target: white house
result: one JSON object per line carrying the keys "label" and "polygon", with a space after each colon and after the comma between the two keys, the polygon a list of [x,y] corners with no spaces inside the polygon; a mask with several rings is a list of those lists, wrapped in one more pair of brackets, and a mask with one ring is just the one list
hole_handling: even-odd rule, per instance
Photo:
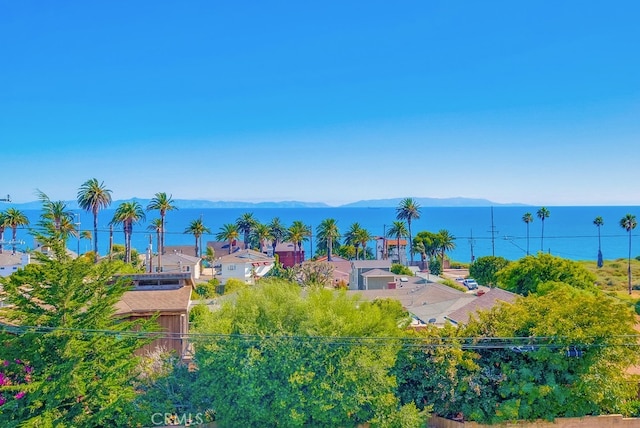
{"label": "white house", "polygon": [[215,266],[218,272],[218,277],[221,283],[225,284],[229,279],[234,278],[250,284],[255,283],[255,280],[262,277],[270,270],[274,267],[275,259],[257,251],[248,249],[235,252],[218,258],[215,262]]}
{"label": "white house", "polygon": [[0,254],[0,277],[7,277],[21,268],[25,267],[31,261],[30,254],[17,252],[14,255],[10,252],[4,252]]}
{"label": "white house", "polygon": [[[190,273],[194,279],[199,279],[201,274],[200,267],[200,258],[186,254],[176,252],[172,253],[167,253],[161,256],[160,261],[157,255],[154,255],[151,259],[151,271],[154,273],[164,272],[162,273]],[[158,266],[160,262],[162,266]],[[148,265],[146,270],[149,270]]]}
{"label": "white house", "polygon": [[[390,273],[391,267],[391,260],[388,259],[384,260],[355,260],[351,261],[351,268],[349,282],[349,290],[364,290],[370,288],[386,288],[387,282],[394,280],[394,274]],[[367,286],[365,286],[365,273],[376,269],[376,274],[367,280]],[[384,271],[388,272],[385,274],[382,272]],[[373,285],[375,282],[377,285]]]}

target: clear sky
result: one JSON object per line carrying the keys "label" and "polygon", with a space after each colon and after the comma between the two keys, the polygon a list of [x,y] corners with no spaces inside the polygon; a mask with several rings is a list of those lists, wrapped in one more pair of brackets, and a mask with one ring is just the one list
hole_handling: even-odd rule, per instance
{"label": "clear sky", "polygon": [[75,199],[80,184],[94,176],[112,190],[113,199],[146,198],[165,191],[177,199],[252,201],[317,201],[336,205],[360,200],[400,197],[465,197],[543,205],[640,205],[640,1],[477,1],[473,0],[367,1],[64,1],[0,0],[0,195],[10,193],[14,202],[33,201],[38,188],[55,200]]}

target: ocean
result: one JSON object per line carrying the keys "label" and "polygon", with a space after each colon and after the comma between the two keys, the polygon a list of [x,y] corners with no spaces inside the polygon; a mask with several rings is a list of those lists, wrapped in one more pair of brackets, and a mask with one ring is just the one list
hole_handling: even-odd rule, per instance
{"label": "ocean", "polygon": [[[628,213],[640,217],[640,206],[593,206],[547,207],[551,215],[544,221],[544,234],[542,238],[542,223],[536,214],[539,207],[517,206],[498,206],[493,207],[422,207],[420,219],[412,221],[412,236],[421,231],[437,232],[444,228],[455,236],[456,248],[447,253],[452,260],[467,263],[471,261],[472,255],[476,257],[494,255],[516,260],[527,254],[527,228],[521,217],[529,211],[535,219],[529,226],[529,250],[532,255],[541,251],[572,260],[596,260],[598,248],[598,230],[592,221],[599,215],[605,222],[600,231],[602,250],[604,259],[626,258],[628,254],[628,233],[619,226],[620,219]],[[181,209],[168,212],[166,218],[166,245],[195,245],[195,237],[184,232],[191,221],[200,218],[212,233],[203,236],[203,242],[215,240],[214,236],[224,223],[233,223],[244,213],[251,212],[259,222],[268,223],[275,217],[279,217],[282,223],[288,227],[294,220],[299,220],[315,229],[322,220],[334,217],[341,232],[346,232],[352,223],[357,222],[375,236],[381,236],[397,218],[395,208],[332,208],[215,208]],[[140,252],[145,252],[148,246],[150,233],[154,251],[156,244],[155,233],[146,229],[151,221],[159,216],[157,211],[147,212],[147,221],[133,226],[132,246]],[[107,252],[109,223],[115,210],[111,209],[99,212],[99,250],[102,255]],[[91,213],[77,211],[81,230],[93,230],[93,219]],[[34,241],[26,227],[18,230],[18,240],[24,241],[18,248],[33,248]],[[69,244],[70,250],[77,251],[79,244],[81,253],[91,249],[89,241],[71,238]],[[640,227],[632,232],[632,258],[640,254]],[[36,210],[24,210],[32,225],[37,223],[40,212]],[[114,243],[124,244],[124,235],[120,226],[114,229]],[[307,254],[317,244],[314,236],[306,245]],[[6,229],[5,241],[11,240],[11,229]],[[368,246],[373,249],[373,241]],[[417,254],[413,259],[420,260]]]}

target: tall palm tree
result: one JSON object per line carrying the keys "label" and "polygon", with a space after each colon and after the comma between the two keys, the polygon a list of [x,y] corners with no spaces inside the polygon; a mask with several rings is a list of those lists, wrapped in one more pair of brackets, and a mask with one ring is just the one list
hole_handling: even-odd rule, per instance
{"label": "tall palm tree", "polygon": [[272,240],[273,255],[275,258],[277,244],[282,242],[287,235],[287,228],[283,225],[278,217],[274,217],[268,225],[270,235]]}
{"label": "tall palm tree", "polygon": [[328,261],[332,261],[332,254],[334,247],[339,245],[340,232],[335,219],[331,218],[323,219],[316,229],[316,234],[318,238],[318,245],[319,249],[325,247],[327,251]]}
{"label": "tall palm tree", "polygon": [[[372,235],[370,233],[367,229],[361,228],[357,231],[355,238],[360,245],[362,249],[361,253],[363,260],[367,258],[367,243],[373,239]],[[356,253],[356,259],[358,258]]]}
{"label": "tall palm tree", "polygon": [[117,208],[111,222],[112,225],[122,225],[125,238],[125,263],[131,263],[131,240],[133,229],[133,225],[136,224],[145,219],[145,213],[139,202],[135,201],[128,202],[122,202]]}
{"label": "tall palm tree", "polygon": [[42,202],[42,209],[38,226],[38,230],[33,233],[36,239],[44,245],[52,247],[58,256],[63,256],[66,254],[67,242],[70,236],[78,237],[79,233],[77,229],[77,225],[73,222],[74,217],[74,213],[68,209],[66,203],[62,201],[52,201],[44,192],[37,190],[38,199]]}
{"label": "tall palm tree", "polygon": [[549,217],[550,215],[550,211],[545,207],[541,207],[537,212],[537,216],[541,221],[541,251],[544,252],[544,247],[543,243],[544,235],[544,225],[545,219]]}
{"label": "tall palm tree", "polygon": [[249,236],[251,232],[255,227],[257,225],[258,221],[254,218],[253,213],[243,213],[236,221],[236,226],[239,232],[243,234],[244,244],[245,249],[249,248]]}
{"label": "tall palm tree", "polygon": [[359,249],[361,242],[359,238],[362,228],[358,222],[353,222],[343,237],[345,238],[344,243],[346,245],[351,245],[355,247],[355,259],[358,260]]}
{"label": "tall palm tree", "polygon": [[448,230],[440,229],[436,235],[436,239],[441,255],[441,268],[444,269],[445,261],[445,252],[455,249],[456,246],[455,241],[455,236],[451,234]]}
{"label": "tall palm tree", "polygon": [[257,222],[254,228],[251,233],[250,240],[258,244],[257,246],[261,249],[259,250],[264,253],[267,242],[271,239],[271,235],[270,230],[268,225],[258,222]]}
{"label": "tall palm tree", "polygon": [[82,230],[80,233],[80,237],[81,239],[85,239],[89,241],[89,247],[91,247],[92,237],[92,235],[90,231],[88,230]]}
{"label": "tall palm tree", "polygon": [[17,232],[18,227],[25,226],[29,225],[29,220],[25,214],[21,211],[15,208],[11,207],[6,210],[4,214],[4,223],[6,227],[10,227],[12,230],[12,254],[16,254]]}
{"label": "tall palm tree", "polygon": [[297,246],[298,259],[298,263],[303,263],[302,254],[302,243],[308,240],[311,234],[311,230],[309,226],[305,225],[302,221],[296,220],[291,225],[288,230],[288,238],[294,245],[294,265],[296,262],[295,258],[296,248]]}
{"label": "tall palm tree", "polygon": [[529,248],[529,236],[530,238],[529,229],[529,224],[533,222],[533,218],[532,213],[528,212],[523,215],[522,220],[526,223],[527,233],[527,252],[526,250],[527,257],[530,253]]}
{"label": "tall palm tree", "polygon": [[[164,221],[163,221],[162,217],[160,218],[153,219],[147,227],[147,229],[156,233],[156,238],[158,253],[158,264],[157,268],[160,273],[162,270],[162,252],[161,248],[162,244],[162,234]],[[147,206],[147,210],[149,209]]]}
{"label": "tall palm tree", "polygon": [[636,216],[631,214],[626,214],[620,221],[620,226],[627,231],[629,235],[628,254],[628,292],[630,296],[632,292],[631,266],[631,254],[632,230],[636,228],[637,224]]}
{"label": "tall palm tree", "polygon": [[216,234],[216,240],[221,241],[227,241],[229,245],[229,254],[231,254],[233,249],[234,242],[239,238],[239,231],[236,225],[231,223],[227,223],[220,228],[220,232]]}
{"label": "tall palm tree", "polygon": [[402,237],[407,237],[409,233],[405,222],[396,220],[398,221],[393,221],[393,222],[390,228],[387,232],[387,237],[395,237],[397,241],[396,250],[398,258],[398,263],[401,263],[402,259],[400,255],[400,241]]}
{"label": "tall palm tree", "polygon": [[[412,198],[404,198],[400,203],[396,209],[396,218],[399,220],[406,220],[407,224],[409,243],[409,248],[412,249],[412,242],[411,223],[413,219],[419,219],[421,214],[420,209],[420,205]],[[413,251],[410,251],[410,259],[412,265],[413,263]]]}
{"label": "tall palm tree", "polygon": [[601,250],[601,228],[604,224],[604,219],[600,216],[598,216],[594,219],[593,224],[597,227],[598,233],[598,248],[597,265],[600,269],[603,265],[603,258]]}
{"label": "tall palm tree", "polygon": [[4,233],[7,226],[6,221],[6,213],[4,212],[0,212],[0,254],[4,253],[3,252]]}
{"label": "tall palm tree", "polygon": [[98,182],[98,179],[92,178],[83,183],[80,188],[77,195],[77,202],[81,208],[93,214],[93,221],[94,261],[97,263],[99,257],[98,248],[98,214],[100,210],[108,207],[112,203],[111,190],[105,188],[104,183]]}
{"label": "tall palm tree", "polygon": [[200,248],[202,247],[201,238],[203,234],[207,233],[211,233],[210,229],[203,224],[202,218],[192,220],[189,225],[184,231],[184,233],[192,234],[195,238],[195,256],[200,258]]}
{"label": "tall palm tree", "polygon": [[175,210],[179,209],[175,206],[171,195],[167,196],[166,192],[157,192],[146,207],[147,211],[152,210],[158,210],[160,215],[161,222],[160,235],[160,240],[158,244],[158,255],[165,254],[165,233],[166,229],[165,224],[165,219],[167,211]]}

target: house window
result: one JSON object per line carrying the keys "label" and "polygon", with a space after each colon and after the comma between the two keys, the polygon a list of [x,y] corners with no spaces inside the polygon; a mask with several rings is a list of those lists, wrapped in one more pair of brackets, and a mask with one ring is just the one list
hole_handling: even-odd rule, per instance
{"label": "house window", "polygon": [[236,266],[234,265],[229,265],[228,268],[228,270],[236,270]]}

